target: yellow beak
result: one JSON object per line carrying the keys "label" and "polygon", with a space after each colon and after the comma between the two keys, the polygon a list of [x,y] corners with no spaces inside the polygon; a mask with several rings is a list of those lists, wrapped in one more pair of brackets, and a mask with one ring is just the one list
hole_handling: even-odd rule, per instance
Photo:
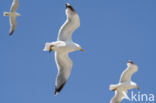
{"label": "yellow beak", "polygon": [[80,47],[80,51],[85,52],[85,50],[81,48]]}
{"label": "yellow beak", "polygon": [[140,89],[137,85],[137,89],[140,90]]}

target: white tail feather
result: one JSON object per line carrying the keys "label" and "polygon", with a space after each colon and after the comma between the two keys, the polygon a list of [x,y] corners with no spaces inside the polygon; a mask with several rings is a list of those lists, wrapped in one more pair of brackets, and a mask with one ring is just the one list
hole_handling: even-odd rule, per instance
{"label": "white tail feather", "polygon": [[51,47],[52,43],[45,43],[45,49],[44,47],[43,51],[49,51],[50,49],[50,45]]}
{"label": "white tail feather", "polygon": [[3,16],[9,16],[9,12],[5,12],[4,11]]}
{"label": "white tail feather", "polygon": [[112,84],[112,86],[111,84],[109,90],[114,91],[112,90],[116,90],[118,87],[117,83],[116,85]]}

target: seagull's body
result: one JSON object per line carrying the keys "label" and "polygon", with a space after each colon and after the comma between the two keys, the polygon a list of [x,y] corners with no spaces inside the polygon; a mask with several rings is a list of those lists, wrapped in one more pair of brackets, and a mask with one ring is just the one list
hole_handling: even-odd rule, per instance
{"label": "seagull's body", "polygon": [[66,11],[67,19],[60,29],[58,35],[57,41],[49,43],[46,43],[45,46],[44,51],[49,51],[50,53],[53,49],[55,52],[55,59],[58,70],[57,79],[56,77],[56,82],[55,95],[57,95],[61,90],[65,84],[69,77],[71,72],[72,66],[72,60],[69,58],[68,53],[73,52],[79,50],[83,51],[79,44],[72,42],[72,34],[80,25],[80,20],[78,15],[71,5],[67,3],[66,6]]}
{"label": "seagull's body", "polygon": [[16,22],[16,17],[19,16],[20,16],[20,14],[16,12],[17,8],[18,8],[19,4],[18,0],[13,0],[12,5],[10,9],[10,12],[4,12],[4,16],[9,16],[10,18],[10,30],[9,34],[12,35],[16,28],[17,23]]}
{"label": "seagull's body", "polygon": [[110,85],[110,90],[115,91],[115,95],[110,102],[111,103],[120,103],[120,101],[122,101],[125,97],[125,99],[129,99],[129,97],[127,95],[128,90],[131,89],[135,88],[139,89],[136,83],[131,81],[131,78],[134,73],[138,71],[138,69],[137,65],[132,62],[133,61],[128,61],[126,70],[124,70],[120,78],[120,79],[119,83],[114,85]]}

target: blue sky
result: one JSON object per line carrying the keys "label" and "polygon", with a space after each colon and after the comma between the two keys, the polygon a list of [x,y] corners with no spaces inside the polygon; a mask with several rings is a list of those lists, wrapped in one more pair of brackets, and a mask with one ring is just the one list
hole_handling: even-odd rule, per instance
{"label": "blue sky", "polygon": [[[73,33],[73,41],[80,44],[85,49],[85,53],[78,51],[70,54],[74,64],[71,75],[64,88],[58,96],[54,96],[55,79],[57,74],[57,70],[53,53],[43,52],[45,42],[56,41],[58,31],[60,27],[64,22],[66,18],[65,13],[65,4],[64,0],[46,0],[44,3],[43,0],[19,0],[20,4],[18,11],[22,16],[17,18],[18,25],[16,30],[13,35],[14,36],[9,37],[9,18],[3,16],[3,11],[9,11],[12,0],[0,0],[0,28],[1,26],[0,35],[0,89],[0,103],[78,103],[108,103],[114,94],[113,92],[109,91],[109,85],[113,83],[118,83],[121,72],[126,68],[126,64],[128,60],[132,60],[139,66],[139,70],[133,77],[133,81],[137,82],[140,88],[140,93],[151,93],[156,95],[156,83],[154,79],[156,78],[156,68],[155,64],[156,52],[156,11],[156,0],[87,0],[69,0],[69,1],[79,14],[81,22],[81,26]],[[129,101],[125,100],[121,103],[129,103]],[[134,90],[137,94],[137,90]]]}

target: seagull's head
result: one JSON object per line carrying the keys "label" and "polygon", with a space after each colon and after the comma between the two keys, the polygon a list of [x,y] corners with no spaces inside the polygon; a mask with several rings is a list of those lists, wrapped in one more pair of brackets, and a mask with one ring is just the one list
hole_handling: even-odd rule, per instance
{"label": "seagull's head", "polygon": [[134,82],[131,81],[131,85],[138,90],[140,90],[139,86]]}
{"label": "seagull's head", "polygon": [[84,48],[83,50],[82,47],[80,45],[75,43],[76,46],[75,47],[76,50],[81,50],[79,51],[85,52]]}

